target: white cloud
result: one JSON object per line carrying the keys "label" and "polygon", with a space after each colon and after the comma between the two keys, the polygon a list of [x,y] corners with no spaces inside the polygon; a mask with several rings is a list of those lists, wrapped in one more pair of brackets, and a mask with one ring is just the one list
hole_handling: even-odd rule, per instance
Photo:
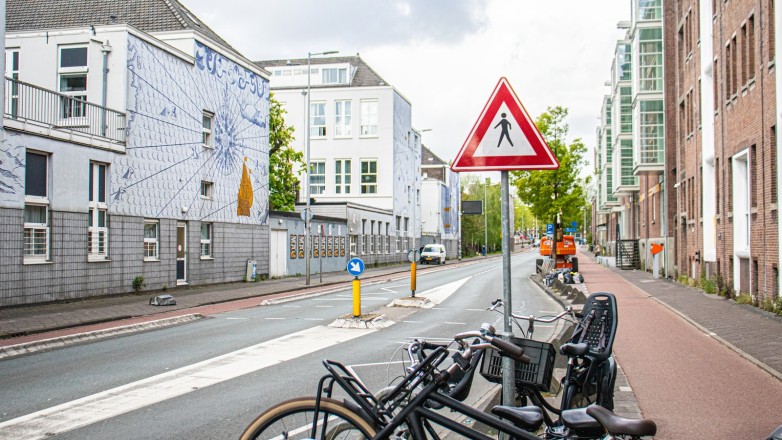
{"label": "white cloud", "polygon": [[590,149],[593,145],[602,96],[609,91],[603,84],[608,79],[616,41],[622,34],[616,28],[617,22],[630,19],[630,0],[550,0],[541,2],[524,0],[411,0],[403,1],[329,0],[290,0],[283,2],[255,2],[235,0],[221,0],[217,9],[213,0],[182,0],[186,6],[244,55],[253,60],[306,57],[307,51],[338,50],[344,55],[357,53],[412,103],[414,127],[433,129],[424,134],[424,143],[444,159],[451,160],[457,153],[500,77],[507,77],[529,114],[535,118],[548,107],[560,105],[569,108],[570,138],[580,137]]}

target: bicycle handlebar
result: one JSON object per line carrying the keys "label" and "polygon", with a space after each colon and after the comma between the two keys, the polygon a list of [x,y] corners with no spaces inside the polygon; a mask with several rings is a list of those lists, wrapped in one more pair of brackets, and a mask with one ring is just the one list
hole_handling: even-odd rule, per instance
{"label": "bicycle handlebar", "polygon": [[[550,323],[555,321],[567,315],[573,315],[574,313],[572,307],[568,306],[564,311],[553,317],[547,318],[536,317],[533,315],[527,315],[529,316],[514,314],[512,311],[510,314],[513,318],[525,320],[533,322]],[[498,299],[493,301],[491,307],[486,309],[490,311],[494,311],[498,308],[504,305],[502,299]]]}

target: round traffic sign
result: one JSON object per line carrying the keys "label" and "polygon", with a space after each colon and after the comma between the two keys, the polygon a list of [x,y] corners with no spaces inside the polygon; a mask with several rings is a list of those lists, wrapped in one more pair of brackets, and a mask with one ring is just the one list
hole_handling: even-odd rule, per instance
{"label": "round traffic sign", "polygon": [[359,258],[353,258],[347,262],[347,270],[350,275],[355,276],[359,276],[363,273],[365,269],[365,265],[363,261]]}
{"label": "round traffic sign", "polygon": [[410,250],[408,253],[407,257],[409,262],[412,263],[418,262],[420,258],[420,251],[418,250]]}

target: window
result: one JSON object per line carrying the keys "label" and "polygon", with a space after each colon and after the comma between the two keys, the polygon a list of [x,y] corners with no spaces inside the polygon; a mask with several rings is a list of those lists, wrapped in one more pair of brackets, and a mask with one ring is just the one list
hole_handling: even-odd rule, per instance
{"label": "window", "polygon": [[719,88],[720,83],[719,72],[719,64],[718,59],[715,59],[713,65],[714,80],[713,81],[714,105],[714,112],[718,111],[720,106],[719,98],[720,86]]}
{"label": "window", "polygon": [[213,182],[203,181],[201,181],[200,190],[200,197],[204,199],[212,199],[213,195]]}
{"label": "window", "polygon": [[213,225],[210,223],[202,223],[201,226],[200,251],[200,255],[202,259],[212,258],[212,241]]}
{"label": "window", "polygon": [[88,254],[90,259],[106,259],[108,255],[108,207],[106,203],[106,187],[107,165],[91,161],[89,169],[89,208],[88,231]]}
{"label": "window", "polygon": [[662,28],[649,28],[647,29],[640,29],[639,63],[639,85],[640,91],[658,92],[662,92],[663,88],[663,53]]}
{"label": "window", "polygon": [[762,171],[757,168],[758,161],[757,160],[757,149],[756,144],[752,144],[750,148],[750,153],[749,162],[750,160],[749,168],[750,186],[749,184],[750,198],[750,207],[757,208],[758,190],[758,185],[759,175]]}
{"label": "window", "polygon": [[158,260],[159,256],[158,250],[159,248],[159,220],[145,220],[144,227],[144,260]]}
{"label": "window", "polygon": [[375,100],[366,100],[368,101],[361,100],[361,116],[360,114],[361,121],[361,127],[360,136],[377,136],[378,132],[378,102]]}
{"label": "window", "polygon": [[[775,21],[776,20],[772,19],[763,24],[768,28],[768,44],[767,44],[770,61],[775,60]],[[768,0],[768,17],[775,17],[775,0]],[[762,24],[761,28],[764,26]]]}
{"label": "window", "polygon": [[326,137],[326,127],[325,104],[324,102],[315,102],[310,105],[311,118],[310,129],[310,137]]}
{"label": "window", "polygon": [[769,150],[770,166],[771,198],[771,203],[777,204],[777,198],[778,193],[777,182],[777,139],[776,124],[770,128],[770,146]]}
{"label": "window", "polygon": [[361,194],[377,194],[377,164],[376,160],[361,160]]}
{"label": "window", "polygon": [[49,260],[49,240],[48,207],[49,203],[48,196],[48,156],[43,154],[30,152],[26,152],[25,177],[24,239],[24,258],[25,262],[45,261]]}
{"label": "window", "polygon": [[334,135],[337,136],[348,137],[352,135],[352,101],[335,101],[335,128]]}
{"label": "window", "polygon": [[322,84],[347,84],[347,68],[323,68],[321,73],[322,75]]}
{"label": "window", "polygon": [[212,127],[212,123],[214,118],[214,114],[208,111],[204,110],[202,118],[202,143],[204,147],[209,148],[214,148],[213,142]]}
{"label": "window", "polygon": [[749,46],[749,42],[747,34],[747,25],[746,23],[741,26],[741,36],[743,48],[743,51],[741,55],[741,67],[740,71],[741,75],[741,84],[743,85],[747,83],[747,77],[749,68],[748,63],[748,54],[750,50]]}
{"label": "window", "polygon": [[638,5],[638,20],[662,20],[662,0],[639,0]]}
{"label": "window", "polygon": [[325,162],[321,161],[313,162],[311,160],[310,167],[310,176],[309,180],[310,188],[310,194],[323,194],[325,191]]}
{"label": "window", "polygon": [[80,118],[86,116],[87,87],[87,74],[88,70],[87,57],[87,46],[81,46],[79,47],[60,47],[59,76],[59,92],[68,96],[60,97],[60,118]]}
{"label": "window", "polygon": [[10,83],[10,87],[7,91],[8,95],[6,99],[6,113],[10,115],[13,118],[17,117],[18,113],[19,95],[19,89],[17,81],[19,80],[19,49],[6,50],[6,76],[15,81]]}
{"label": "window", "polygon": [[335,162],[335,194],[349,194],[351,190],[351,159],[337,159]]}
{"label": "window", "polygon": [[755,79],[755,24],[754,15],[749,17],[747,26],[748,26],[747,33],[747,64],[748,80]]}

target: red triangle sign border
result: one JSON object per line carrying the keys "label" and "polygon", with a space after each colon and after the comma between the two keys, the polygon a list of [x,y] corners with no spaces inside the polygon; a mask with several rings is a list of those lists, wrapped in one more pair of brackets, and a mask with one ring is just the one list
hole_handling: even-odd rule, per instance
{"label": "red triangle sign border", "polygon": [[[451,166],[452,171],[458,172],[471,171],[498,171],[559,169],[559,163],[505,77],[501,77],[457,156]],[[506,106],[512,118],[519,127],[534,151],[535,155],[499,156],[474,156],[503,102]]]}

